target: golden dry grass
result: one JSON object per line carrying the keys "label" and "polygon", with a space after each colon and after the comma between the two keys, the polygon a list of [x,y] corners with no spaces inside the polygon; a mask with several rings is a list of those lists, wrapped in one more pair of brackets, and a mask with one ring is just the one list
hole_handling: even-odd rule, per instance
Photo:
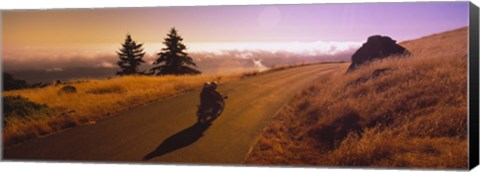
{"label": "golden dry grass", "polygon": [[11,116],[4,119],[3,141],[5,145],[10,145],[23,140],[40,136],[66,128],[78,125],[92,123],[96,120],[113,114],[117,112],[156,100],[194,89],[200,87],[205,82],[215,80],[226,82],[240,78],[240,74],[234,74],[222,75],[213,74],[209,75],[171,76],[161,76],[157,77],[147,76],[127,76],[101,80],[87,80],[84,82],[71,82],[73,86],[77,88],[77,93],[71,94],[56,94],[65,85],[49,86],[44,88],[28,89],[2,92],[4,96],[8,96],[19,95],[25,97],[34,102],[47,105],[53,109],[49,114],[32,118],[23,118],[16,116]]}
{"label": "golden dry grass", "polygon": [[[345,74],[346,69],[319,80],[313,85],[301,93],[275,117],[274,121],[265,129],[244,163],[253,164],[350,166],[437,168],[468,168],[467,138],[467,27],[451,31],[401,43],[405,47],[413,54],[409,58],[397,57],[376,61],[353,72]],[[377,69],[388,69],[381,72]]]}

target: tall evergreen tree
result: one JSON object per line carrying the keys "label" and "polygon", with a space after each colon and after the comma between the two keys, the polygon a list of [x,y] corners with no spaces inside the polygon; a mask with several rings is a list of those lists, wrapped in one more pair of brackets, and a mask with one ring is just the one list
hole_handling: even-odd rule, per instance
{"label": "tall evergreen tree", "polygon": [[160,52],[156,54],[159,56],[153,64],[155,66],[150,70],[151,74],[156,75],[171,75],[198,74],[202,73],[199,70],[195,69],[196,65],[191,57],[185,52],[186,46],[182,43],[183,39],[179,34],[178,36],[176,29],[172,28],[163,43],[166,45],[166,48],[162,48]]}
{"label": "tall evergreen tree", "polygon": [[145,54],[143,47],[142,49],[143,44],[138,44],[134,41],[132,39],[130,34],[127,34],[124,42],[122,45],[122,47],[117,53],[120,60],[116,64],[122,69],[115,74],[120,75],[125,75],[140,74],[139,70],[138,72],[138,67],[144,62],[143,58]]}

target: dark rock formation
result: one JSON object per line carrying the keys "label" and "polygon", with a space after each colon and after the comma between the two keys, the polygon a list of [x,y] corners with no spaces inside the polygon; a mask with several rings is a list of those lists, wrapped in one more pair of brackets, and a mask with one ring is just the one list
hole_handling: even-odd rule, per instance
{"label": "dark rock formation", "polygon": [[12,90],[21,89],[28,87],[28,85],[25,80],[20,80],[16,79],[9,73],[3,72],[3,90],[6,91]]}
{"label": "dark rock formation", "polygon": [[374,35],[369,37],[366,43],[365,43],[353,54],[352,58],[352,62],[347,72],[353,71],[359,66],[365,64],[369,62],[377,59],[381,59],[393,55],[402,55],[402,54],[406,55],[411,54],[405,48],[397,44],[396,45],[396,41],[387,36]]}
{"label": "dark rock formation", "polygon": [[58,92],[59,96],[61,94],[66,94],[75,93],[77,92],[76,87],[69,85],[62,87]]}

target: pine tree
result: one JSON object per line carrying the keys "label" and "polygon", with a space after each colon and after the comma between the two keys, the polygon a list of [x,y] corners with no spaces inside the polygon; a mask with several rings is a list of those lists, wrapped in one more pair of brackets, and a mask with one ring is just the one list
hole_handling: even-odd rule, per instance
{"label": "pine tree", "polygon": [[132,39],[130,34],[127,34],[126,37],[125,41],[122,45],[122,48],[117,53],[120,60],[116,64],[122,69],[115,74],[120,75],[125,75],[142,74],[138,71],[138,67],[144,62],[143,58],[145,54],[143,47],[142,49],[143,44],[138,44],[134,41]]}
{"label": "pine tree", "polygon": [[172,28],[163,43],[166,45],[166,48],[162,48],[160,52],[156,54],[159,56],[153,64],[155,66],[150,70],[151,74],[156,75],[175,75],[194,74],[198,74],[202,73],[199,70],[195,69],[196,65],[191,57],[185,52],[186,46],[182,43],[183,39],[179,34],[178,36],[176,29]]}

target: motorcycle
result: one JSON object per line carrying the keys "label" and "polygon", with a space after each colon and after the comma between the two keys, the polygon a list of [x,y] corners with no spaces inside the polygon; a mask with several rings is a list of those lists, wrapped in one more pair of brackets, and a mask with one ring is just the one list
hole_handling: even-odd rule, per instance
{"label": "motorcycle", "polygon": [[198,106],[197,115],[197,122],[200,123],[210,122],[214,120],[223,112],[225,105],[225,99],[229,98],[227,97],[229,96],[224,96],[217,100],[211,105],[200,105]]}

